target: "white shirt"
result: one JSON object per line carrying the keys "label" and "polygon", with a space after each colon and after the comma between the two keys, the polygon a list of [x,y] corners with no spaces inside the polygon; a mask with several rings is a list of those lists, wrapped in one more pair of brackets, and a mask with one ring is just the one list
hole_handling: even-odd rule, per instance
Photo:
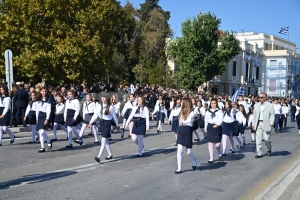
{"label": "white shirt", "polygon": [[170,103],[170,109],[173,108],[174,103],[176,102],[172,101]]}
{"label": "white shirt", "polygon": [[123,109],[122,112],[123,115],[126,113],[127,109],[132,109],[136,106],[136,102],[134,101],[127,101],[125,104]]}
{"label": "white shirt", "polygon": [[65,107],[64,103],[57,103],[56,106],[55,114],[64,114]]}
{"label": "white shirt", "polygon": [[169,117],[169,121],[172,121],[173,119],[173,117],[177,117],[181,110],[181,105],[176,105],[174,109],[172,109]]}
{"label": "white shirt", "polygon": [[223,115],[224,117],[223,118],[223,122],[228,123],[233,123],[235,120],[235,116],[234,118],[235,114],[235,110],[233,109],[231,109],[231,112],[229,116],[228,115],[226,111],[225,111]]}
{"label": "white shirt", "polygon": [[248,125],[250,128],[252,121],[253,123],[253,114],[252,114],[249,116]]}
{"label": "white shirt", "polygon": [[112,103],[112,105],[114,109],[116,114],[119,115],[120,113],[120,109],[121,103],[119,102],[113,105]]}
{"label": "white shirt", "polygon": [[207,127],[208,123],[211,124],[215,124],[219,126],[221,126],[221,125],[223,121],[223,114],[221,110],[217,109],[216,109],[217,111],[215,113],[215,117],[212,118],[212,113],[208,111],[216,111],[214,110],[210,110],[206,111],[205,116],[205,132],[207,132]]}
{"label": "white shirt", "polygon": [[195,117],[198,117],[196,116],[201,115],[204,119],[205,113],[205,108],[202,106],[200,109],[197,105],[194,110]]}
{"label": "white shirt", "polygon": [[259,120],[263,121],[263,113],[265,105],[265,104],[266,103],[260,105],[260,113]]}
{"label": "white shirt", "polygon": [[289,112],[289,108],[286,106],[282,106],[282,114],[284,114],[286,116]]}
{"label": "white shirt", "polygon": [[51,104],[49,100],[48,102],[48,100],[44,98],[43,100],[38,101],[38,104],[36,110],[37,108],[36,113],[36,119],[38,119],[39,112],[43,112],[46,113],[46,119],[49,120],[51,112]]}
{"label": "white shirt", "polygon": [[243,112],[238,111],[236,114],[236,121],[238,121],[238,123],[244,125],[242,126],[246,126],[246,121],[247,121],[245,117],[242,113]]}
{"label": "white shirt", "polygon": [[295,116],[297,116],[298,115],[300,111],[300,107],[296,105],[296,111]]}
{"label": "white shirt", "polygon": [[218,102],[218,107],[222,110],[224,108],[224,104],[222,102]]}
{"label": "white shirt", "polygon": [[165,114],[165,118],[169,118],[167,116],[167,111],[164,105],[156,105],[153,112],[153,115],[158,112],[166,113]]}
{"label": "white shirt", "polygon": [[94,112],[96,108],[96,103],[91,101],[87,102],[87,101],[83,103],[83,118],[86,114],[90,113],[94,113]]}
{"label": "white shirt", "polygon": [[107,115],[105,113],[106,108],[106,104],[98,104],[96,107],[95,111],[90,121],[90,124],[94,123],[97,119],[99,117],[100,119],[107,120],[111,120],[113,119],[117,127],[119,126],[118,123],[118,117],[117,117],[113,107],[112,104],[109,108],[109,111]]}
{"label": "white shirt", "polygon": [[1,114],[5,115],[11,107],[11,98],[9,97],[4,97],[2,102],[2,98],[0,98],[0,107],[4,107],[3,113]]}
{"label": "white shirt", "polygon": [[[29,112],[32,111],[36,111],[37,110],[38,102],[39,101],[32,101],[27,107],[25,112],[25,116],[28,116]],[[31,104],[32,102],[32,106]]]}
{"label": "white shirt", "polygon": [[180,117],[179,122],[180,120],[183,124],[183,126],[188,126],[192,127],[193,126],[194,118],[195,114],[194,111],[191,111],[187,118],[187,119],[184,120],[183,116]]}
{"label": "white shirt", "polygon": [[133,117],[137,117],[144,118],[146,121],[146,129],[149,129],[149,111],[147,107],[140,108],[140,112],[138,112],[140,113],[136,112],[139,107],[137,106],[135,106],[132,111],[129,117],[126,121],[126,126],[128,126],[128,125],[132,119]]}
{"label": "white shirt", "polygon": [[274,104],[274,108],[275,114],[281,114],[282,112],[281,105],[279,104]]}
{"label": "white shirt", "polygon": [[68,109],[73,110],[75,111],[73,119],[76,120],[78,115],[79,115],[80,111],[80,101],[79,103],[78,99],[73,99],[71,100],[67,100],[65,104],[64,117],[65,121],[67,116],[67,111]]}

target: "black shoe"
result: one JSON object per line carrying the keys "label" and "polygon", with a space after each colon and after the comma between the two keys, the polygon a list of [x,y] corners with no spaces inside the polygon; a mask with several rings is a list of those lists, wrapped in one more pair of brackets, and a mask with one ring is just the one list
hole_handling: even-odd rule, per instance
{"label": "black shoe", "polygon": [[192,168],[193,170],[196,169],[197,165],[196,157],[195,159],[196,165],[194,167],[192,164]]}
{"label": "black shoe", "polygon": [[128,135],[128,137],[131,137],[131,135]]}
{"label": "black shoe", "polygon": [[110,139],[109,137],[108,141],[112,141],[111,137]]}
{"label": "black shoe", "polygon": [[124,135],[125,131],[123,127],[121,130],[121,138],[124,138]]}
{"label": "black shoe", "polygon": [[159,130],[157,130],[157,133],[159,133]]}
{"label": "black shoe", "polygon": [[192,141],[198,142],[201,140],[199,139],[195,139]]}
{"label": "black shoe", "polygon": [[243,146],[247,145],[245,144],[247,143],[243,142]]}
{"label": "black shoe", "polygon": [[255,158],[262,158],[262,155],[256,155]]}
{"label": "black shoe", "polygon": [[94,160],[99,163],[100,163],[100,159],[96,156],[95,155]]}
{"label": "black shoe", "polygon": [[268,156],[271,156],[271,150],[269,151],[267,151]]}
{"label": "black shoe", "polygon": [[223,158],[223,156],[221,155],[219,155],[219,160]]}
{"label": "black shoe", "polygon": [[95,141],[94,143],[99,143],[99,141]]}
{"label": "black shoe", "polygon": [[1,146],[2,146],[1,142],[0,145]]}
{"label": "black shoe", "polygon": [[35,143],[35,141],[29,141],[29,144]]}
{"label": "black shoe", "polygon": [[174,146],[177,146],[177,143],[175,143]]}
{"label": "black shoe", "polygon": [[90,135],[94,135],[91,133],[87,134]]}
{"label": "black shoe", "polygon": [[10,141],[10,144],[13,144],[15,139],[15,135],[13,135],[13,140]]}
{"label": "black shoe", "polygon": [[143,155],[137,154],[137,157],[143,157]]}
{"label": "black shoe", "polygon": [[213,163],[213,161],[208,161],[209,164]]}
{"label": "black shoe", "polygon": [[110,160],[114,157],[112,156],[108,156],[104,159],[106,160]]}
{"label": "black shoe", "polygon": [[251,140],[251,142],[255,142],[255,140]]}
{"label": "black shoe", "polygon": [[51,140],[49,144],[48,142],[48,150],[51,150],[52,148],[52,142]]}
{"label": "black shoe", "polygon": [[39,141],[39,137],[37,137],[35,141],[38,142]]}
{"label": "black shoe", "polygon": [[38,153],[42,153],[45,152],[45,149],[43,148],[39,150]]}
{"label": "black shoe", "polygon": [[57,138],[51,140],[53,143],[53,141],[57,141]]}
{"label": "black shoe", "polygon": [[65,148],[72,148],[74,146],[72,144],[68,144]]}
{"label": "black shoe", "polygon": [[183,172],[181,171],[177,171],[176,169],[175,174],[179,174]]}
{"label": "black shoe", "polygon": [[223,157],[227,155],[228,154],[224,153],[222,155]]}
{"label": "black shoe", "polygon": [[231,150],[232,153],[234,153],[236,152]]}

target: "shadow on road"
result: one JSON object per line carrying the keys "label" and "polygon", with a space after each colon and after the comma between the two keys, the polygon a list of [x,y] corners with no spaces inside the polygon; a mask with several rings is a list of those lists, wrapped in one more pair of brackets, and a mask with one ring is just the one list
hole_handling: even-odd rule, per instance
{"label": "shadow on road", "polygon": [[38,174],[25,176],[21,178],[5,182],[1,182],[0,185],[0,190],[3,190],[8,189],[14,187],[20,186],[26,184],[32,184],[47,181],[56,179],[68,176],[73,175],[77,173],[76,171],[64,171],[60,172],[55,172],[43,174]]}
{"label": "shadow on road", "polygon": [[272,152],[271,157],[280,156],[286,156],[291,154],[291,152],[287,151],[274,151],[276,152]]}

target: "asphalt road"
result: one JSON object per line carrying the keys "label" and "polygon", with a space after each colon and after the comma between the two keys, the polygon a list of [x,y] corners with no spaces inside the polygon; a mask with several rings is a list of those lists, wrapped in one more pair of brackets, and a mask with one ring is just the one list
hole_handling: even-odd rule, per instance
{"label": "asphalt road", "polygon": [[[5,133],[3,145],[0,149],[0,199],[32,199],[53,199],[57,200],[64,199],[179,199],[252,199],[260,192],[275,178],[299,155],[298,151],[300,143],[300,137],[296,128],[296,123],[288,123],[287,130],[283,131],[276,135],[272,134],[273,153],[271,157],[265,156],[259,159],[255,159],[255,143],[250,143],[250,129],[246,130],[247,144],[234,154],[230,153],[228,144],[227,156],[211,164],[207,163],[209,156],[206,141],[202,140],[198,143],[194,143],[193,150],[196,156],[198,164],[196,170],[192,170],[190,157],[184,153],[182,167],[183,173],[177,175],[173,174],[177,167],[176,158],[176,148],[174,144],[174,133],[169,131],[171,127],[164,124],[165,133],[157,134],[153,122],[151,128],[145,139],[145,152],[143,158],[136,158],[137,146],[128,138],[120,139],[120,133],[113,134],[113,140],[110,145],[115,159],[108,161],[103,160],[107,154],[105,150],[100,164],[96,163],[93,158],[99,152],[100,144],[94,144],[94,137],[85,135],[82,146],[75,144],[73,149],[66,149],[67,142],[65,133],[59,131],[58,141],[53,143],[53,150],[41,154],[37,153],[40,147],[40,143],[28,144],[31,133],[16,133],[16,139],[13,145],[9,145],[9,139]],[[47,131],[52,139],[53,134]],[[266,153],[265,145],[262,152]],[[216,150],[215,160],[218,156]],[[124,134],[127,136],[128,131]]]}

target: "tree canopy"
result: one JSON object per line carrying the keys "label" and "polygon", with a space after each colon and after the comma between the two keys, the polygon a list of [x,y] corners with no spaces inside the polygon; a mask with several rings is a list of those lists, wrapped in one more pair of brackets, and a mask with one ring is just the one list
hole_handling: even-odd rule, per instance
{"label": "tree canopy", "polygon": [[238,54],[240,50],[239,41],[235,38],[233,34],[228,32],[219,30],[221,20],[211,13],[201,14],[192,19],[188,19],[182,23],[182,37],[177,38],[170,43],[168,47],[168,56],[178,64],[178,71],[176,72],[180,81],[180,85],[184,88],[189,89],[193,89],[205,82],[210,80],[215,76],[223,73],[229,60]]}

